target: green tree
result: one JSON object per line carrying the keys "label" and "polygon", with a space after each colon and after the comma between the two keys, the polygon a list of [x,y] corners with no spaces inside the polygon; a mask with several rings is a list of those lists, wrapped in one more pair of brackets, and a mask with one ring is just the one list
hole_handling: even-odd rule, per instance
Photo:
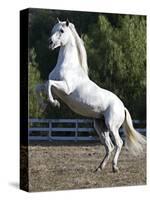
{"label": "green tree", "polygon": [[85,41],[87,49],[88,55],[88,61],[90,69],[90,74],[91,78],[95,81],[102,87],[110,90],[118,95],[133,114],[135,118],[141,118],[145,119],[145,115],[146,105],[145,101],[146,87],[146,29],[146,22],[145,17],[140,16],[118,15],[117,18],[117,24],[115,25],[111,23],[105,15],[100,15],[96,24],[92,24],[90,29],[85,37]]}
{"label": "green tree", "polygon": [[35,91],[36,85],[40,83],[41,82],[40,75],[40,71],[39,73],[37,66],[38,68],[38,64],[35,61],[36,56],[34,48],[33,50],[32,48],[29,52],[29,56],[28,73],[28,84],[29,100],[29,117],[32,118],[36,118],[41,117],[42,113],[41,114],[39,104],[37,100]]}

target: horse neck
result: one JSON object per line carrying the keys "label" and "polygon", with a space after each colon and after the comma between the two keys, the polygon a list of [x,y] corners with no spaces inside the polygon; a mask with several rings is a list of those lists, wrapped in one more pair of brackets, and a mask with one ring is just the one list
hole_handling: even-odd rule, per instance
{"label": "horse neck", "polygon": [[79,61],[77,49],[75,42],[75,40],[73,39],[69,41],[66,45],[61,47],[59,53],[58,59],[57,62],[57,66],[65,68],[70,67],[68,68],[73,67],[71,68],[79,66]]}

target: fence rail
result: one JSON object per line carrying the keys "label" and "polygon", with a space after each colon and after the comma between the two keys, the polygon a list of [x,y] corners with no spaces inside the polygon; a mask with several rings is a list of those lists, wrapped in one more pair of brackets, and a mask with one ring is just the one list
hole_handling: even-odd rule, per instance
{"label": "fence rail", "polygon": [[[95,132],[93,120],[91,119],[29,119],[28,137],[29,141],[56,141],[54,140],[61,141],[99,141],[98,137],[93,133]],[[142,124],[146,125],[145,124],[145,122],[141,122],[140,120],[133,120],[134,125],[138,126]],[[137,127],[136,130],[143,134],[146,133],[146,128],[141,128]],[[70,125],[71,123],[71,127],[65,127],[69,125]],[[121,134],[123,131],[121,128],[120,130]]]}

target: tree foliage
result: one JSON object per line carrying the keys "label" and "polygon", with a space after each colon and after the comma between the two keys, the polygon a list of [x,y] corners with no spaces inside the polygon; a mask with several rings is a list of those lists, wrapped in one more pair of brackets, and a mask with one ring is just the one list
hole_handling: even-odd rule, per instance
{"label": "tree foliage", "polygon": [[146,33],[146,25],[145,18],[138,16],[134,16],[122,15],[118,16],[118,21],[117,26],[113,26],[106,16],[100,15],[98,19],[97,23],[91,26],[90,30],[85,37],[85,41],[87,49],[88,54],[88,58],[90,70],[90,75],[93,80],[97,82],[100,86],[112,91],[118,95],[123,101],[128,108],[134,113],[134,117],[143,118],[145,111],[145,104],[146,82],[145,78],[146,76]]}
{"label": "tree foliage", "polygon": [[29,52],[29,56],[28,73],[28,85],[29,101],[29,117],[40,117],[42,116],[40,110],[39,104],[37,100],[35,91],[36,85],[40,83],[41,81],[40,76],[40,72],[39,72],[37,67],[38,65],[35,61],[36,56],[34,48],[33,50],[32,48]]}

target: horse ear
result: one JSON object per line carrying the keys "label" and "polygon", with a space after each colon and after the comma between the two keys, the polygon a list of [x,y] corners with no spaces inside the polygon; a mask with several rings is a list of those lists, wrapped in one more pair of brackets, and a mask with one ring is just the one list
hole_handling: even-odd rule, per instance
{"label": "horse ear", "polygon": [[69,26],[69,20],[67,18],[66,25],[67,26]]}

